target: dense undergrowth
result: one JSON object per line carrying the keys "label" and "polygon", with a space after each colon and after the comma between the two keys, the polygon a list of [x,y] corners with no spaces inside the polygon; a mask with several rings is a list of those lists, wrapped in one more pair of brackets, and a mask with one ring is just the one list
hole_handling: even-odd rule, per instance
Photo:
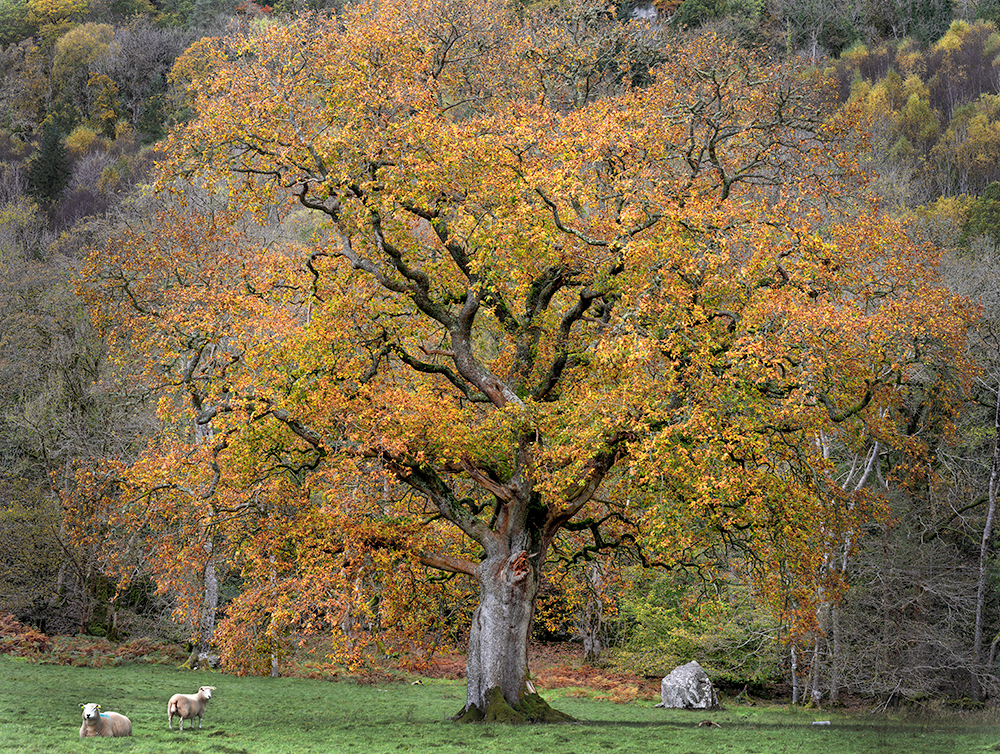
{"label": "dense undergrowth", "polygon": [[[0,652],[36,663],[79,667],[106,668],[132,663],[146,663],[181,666],[188,657],[186,648],[176,643],[150,638],[135,638],[122,642],[113,642],[104,638],[81,635],[50,637],[8,616],[0,616]],[[659,681],[614,667],[586,665],[581,660],[578,646],[564,643],[535,643],[531,650],[534,682],[543,687],[567,689],[567,695],[621,703],[655,699],[659,692]],[[369,685],[401,677],[408,672],[439,680],[462,680],[465,674],[465,658],[461,654],[441,652],[418,664],[387,661],[384,665],[355,668],[349,673],[343,673],[314,652],[304,652],[302,656],[287,659],[281,666],[281,675],[314,680],[327,680],[348,675],[355,680]]]}
{"label": "dense undergrowth", "polygon": [[62,636],[50,637],[31,626],[25,626],[11,616],[0,616],[0,654],[7,654],[33,661],[50,664],[100,668],[134,662],[165,664],[181,664],[187,656],[184,648],[173,643],[147,638],[134,638],[124,642],[115,643],[101,637],[81,636]]}

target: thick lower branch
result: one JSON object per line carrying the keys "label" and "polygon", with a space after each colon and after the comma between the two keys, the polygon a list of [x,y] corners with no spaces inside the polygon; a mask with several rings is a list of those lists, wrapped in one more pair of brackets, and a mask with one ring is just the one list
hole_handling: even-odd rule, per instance
{"label": "thick lower branch", "polygon": [[476,564],[463,559],[437,553],[422,551],[419,556],[420,562],[425,566],[439,570],[454,573],[466,574],[472,576],[476,576]]}

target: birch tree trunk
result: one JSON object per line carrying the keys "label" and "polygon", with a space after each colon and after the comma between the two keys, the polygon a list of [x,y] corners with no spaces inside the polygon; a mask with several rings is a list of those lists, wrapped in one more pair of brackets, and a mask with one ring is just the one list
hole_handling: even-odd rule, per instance
{"label": "birch tree trunk", "polygon": [[[817,623],[826,641],[829,669],[828,687],[831,704],[839,701],[839,689],[841,681],[840,669],[843,662],[838,605],[821,594],[817,610]],[[842,489],[854,493],[860,492],[874,475],[884,487],[878,468],[882,445],[875,440],[865,456],[856,456],[852,467],[840,484]],[[827,568],[838,571],[842,578],[846,579],[849,566],[850,553],[854,544],[855,533],[848,531],[838,551],[831,551],[827,557]],[[823,669],[819,638],[817,635],[814,655],[811,663],[810,694],[812,701],[818,704],[822,694],[820,675]],[[826,438],[822,435],[817,439],[825,459],[830,457],[830,449]]]}
{"label": "birch tree trunk", "polygon": [[839,703],[839,691],[841,680],[840,672],[842,661],[842,654],[840,624],[840,611],[838,605],[832,605],[830,615],[832,639],[830,682],[830,704],[835,705]]}
{"label": "birch tree trunk", "polygon": [[792,704],[795,705],[799,703],[801,697],[800,692],[800,688],[798,678],[798,660],[794,641],[790,647],[790,675],[792,690]]}
{"label": "birch tree trunk", "polygon": [[977,665],[982,668],[985,658],[985,652],[983,644],[985,603],[986,602],[989,550],[996,509],[998,480],[1000,473],[1000,382],[997,386],[994,418],[995,426],[991,471],[988,492],[988,507],[980,547],[974,638],[974,653]]}

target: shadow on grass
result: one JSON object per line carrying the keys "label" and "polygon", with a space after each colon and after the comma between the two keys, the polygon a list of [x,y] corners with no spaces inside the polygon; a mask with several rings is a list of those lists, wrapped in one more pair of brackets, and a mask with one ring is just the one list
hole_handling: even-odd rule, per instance
{"label": "shadow on grass", "polygon": [[[815,725],[810,721],[787,721],[713,720],[711,713],[704,713],[689,721],[681,720],[643,721],[588,719],[566,724],[577,727],[620,728],[639,730],[705,728],[706,733],[720,733],[726,730],[753,731],[767,731],[812,730],[818,737],[832,731],[845,732],[869,732],[874,730],[905,734],[915,733],[978,732],[997,729],[995,724],[960,720],[930,720],[922,722],[890,721],[874,718],[869,721],[843,721],[831,720],[829,725]],[[717,725],[706,725],[705,721],[712,721]]]}

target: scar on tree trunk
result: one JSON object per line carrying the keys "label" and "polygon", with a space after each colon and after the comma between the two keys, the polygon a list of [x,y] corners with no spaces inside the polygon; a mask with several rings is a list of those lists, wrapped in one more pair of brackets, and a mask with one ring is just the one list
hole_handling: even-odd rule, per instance
{"label": "scar on tree trunk", "polygon": [[485,710],[480,710],[474,705],[465,708],[451,719],[462,723],[491,722],[514,724],[541,723],[564,723],[577,721],[572,716],[554,709],[537,693],[525,693],[515,706],[510,705],[499,688],[494,688],[487,692]]}
{"label": "scar on tree trunk", "polygon": [[526,548],[514,548],[508,552],[501,552],[481,562],[477,569],[480,591],[480,601],[473,615],[470,627],[467,667],[467,694],[465,707],[452,719],[463,722],[496,722],[512,724],[573,721],[571,717],[554,709],[537,694],[528,680],[527,648],[539,580],[536,566],[541,558],[530,559]]}

